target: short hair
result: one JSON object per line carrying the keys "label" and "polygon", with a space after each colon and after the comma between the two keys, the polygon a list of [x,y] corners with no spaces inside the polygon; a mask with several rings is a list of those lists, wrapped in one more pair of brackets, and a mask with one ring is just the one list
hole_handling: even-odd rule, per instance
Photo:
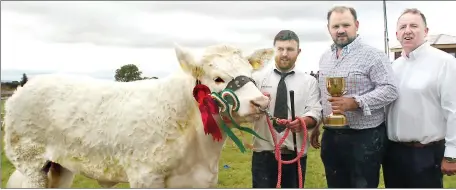
{"label": "short hair", "polygon": [[425,15],[419,10],[416,8],[407,8],[409,9],[405,9],[399,17],[399,18],[403,16],[405,14],[409,13],[413,14],[420,15],[424,23],[425,27],[427,27],[427,23]]}
{"label": "short hair", "polygon": [[296,33],[290,30],[282,30],[275,36],[273,44],[274,46],[276,43],[276,41],[282,41],[295,40],[297,43],[299,48],[299,38]]}
{"label": "short hair", "polygon": [[329,22],[330,17],[334,11],[335,12],[342,13],[346,11],[347,10],[349,10],[351,14],[354,18],[355,21],[357,21],[357,13],[355,9],[351,7],[343,6],[336,6],[334,7],[328,11],[327,16],[327,21]]}

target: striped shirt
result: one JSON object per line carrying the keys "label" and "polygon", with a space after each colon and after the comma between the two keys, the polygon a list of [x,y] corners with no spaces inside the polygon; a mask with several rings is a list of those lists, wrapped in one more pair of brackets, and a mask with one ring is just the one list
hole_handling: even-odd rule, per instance
{"label": "striped shirt", "polygon": [[377,49],[362,42],[359,36],[353,42],[343,48],[339,57],[336,56],[337,49],[334,43],[330,49],[322,55],[319,64],[320,68],[319,85],[322,98],[323,116],[324,117],[332,113],[331,105],[328,100],[329,96],[327,92],[325,78],[328,77],[345,77],[346,87],[346,93],[343,97],[354,97],[356,101],[359,105],[359,109],[354,111],[346,111],[345,114],[349,127],[353,129],[362,129],[373,128],[378,126],[386,120],[384,107],[397,99],[398,95],[396,84],[391,64],[386,54]]}

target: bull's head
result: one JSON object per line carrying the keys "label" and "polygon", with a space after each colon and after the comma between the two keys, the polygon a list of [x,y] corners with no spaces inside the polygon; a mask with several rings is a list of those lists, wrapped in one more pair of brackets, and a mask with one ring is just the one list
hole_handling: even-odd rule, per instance
{"label": "bull's head", "polygon": [[176,45],[176,54],[182,69],[194,77],[195,81],[199,81],[204,85],[208,86],[212,92],[220,92],[226,89],[232,90],[238,98],[240,103],[238,111],[232,114],[236,117],[237,122],[251,121],[258,117],[259,112],[258,107],[265,109],[269,103],[269,98],[263,95],[257,87],[254,80],[252,78],[252,74],[262,69],[266,63],[273,57],[274,49],[262,49],[256,50],[251,56],[243,56],[240,50],[234,47],[223,45],[211,46],[206,48],[201,59],[195,59],[192,53]]}

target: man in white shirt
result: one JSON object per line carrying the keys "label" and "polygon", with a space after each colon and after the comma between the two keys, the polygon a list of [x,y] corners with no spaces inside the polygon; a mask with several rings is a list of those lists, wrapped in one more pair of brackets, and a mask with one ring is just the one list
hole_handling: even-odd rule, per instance
{"label": "man in white shirt", "polygon": [[418,9],[408,9],[398,18],[396,36],[403,49],[402,56],[395,60],[392,64],[395,75],[398,81],[399,98],[387,108],[387,130],[389,142],[383,166],[385,184],[386,188],[443,188],[443,174],[452,175],[456,174],[456,59],[449,54],[431,46],[425,40],[428,30],[425,16]]}
{"label": "man in white shirt", "polygon": [[[299,38],[293,31],[285,30],[281,30],[276,36],[273,43],[276,50],[275,63],[270,68],[266,68],[260,73],[254,75],[254,79],[262,92],[270,95],[271,100],[269,108],[269,112],[276,117],[283,119],[291,119],[290,101],[288,91],[294,90],[295,113],[297,118],[302,117],[305,121],[308,129],[315,127],[320,121],[322,107],[320,103],[320,96],[316,78],[295,69],[295,62],[301,50],[299,47]],[[254,130],[261,136],[269,141],[254,138],[253,144],[252,167],[252,182],[253,188],[275,188],[277,183],[278,175],[278,163],[274,155],[274,142],[271,133],[275,133],[278,139],[282,138],[285,132],[285,126],[274,125],[275,130],[271,132],[264,117],[254,124]],[[281,187],[286,188],[298,188],[297,163],[292,164],[283,164],[282,168]],[[282,160],[291,160],[295,158],[294,145],[291,131],[282,146],[281,152]],[[306,146],[304,151],[304,155],[300,160],[302,168],[302,184],[304,184],[306,169],[307,151],[309,143],[309,137],[307,137]],[[299,153],[303,138],[303,132],[298,130],[296,134],[297,149]],[[286,127],[295,128],[298,121],[296,120]]]}

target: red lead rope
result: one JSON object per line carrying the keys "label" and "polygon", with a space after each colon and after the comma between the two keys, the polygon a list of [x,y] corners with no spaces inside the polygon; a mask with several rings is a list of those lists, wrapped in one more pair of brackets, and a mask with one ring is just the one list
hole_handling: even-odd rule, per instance
{"label": "red lead rope", "polygon": [[[305,122],[303,118],[296,117],[298,118],[301,124],[300,128],[301,126],[304,133],[302,145],[297,157],[292,160],[286,161],[282,160],[281,157],[280,147],[284,142],[288,135],[291,129],[287,128],[283,137],[281,138],[279,143],[277,145],[277,137],[270,119],[267,115],[266,119],[274,142],[275,148],[275,157],[278,162],[278,178],[276,188],[281,188],[282,165],[283,164],[291,164],[297,162],[299,177],[298,175],[299,181],[299,188],[303,188],[302,179],[302,172],[300,158],[303,156],[307,141],[307,127]],[[276,122],[280,125],[284,125],[288,124],[291,120],[281,119],[277,119]]]}

